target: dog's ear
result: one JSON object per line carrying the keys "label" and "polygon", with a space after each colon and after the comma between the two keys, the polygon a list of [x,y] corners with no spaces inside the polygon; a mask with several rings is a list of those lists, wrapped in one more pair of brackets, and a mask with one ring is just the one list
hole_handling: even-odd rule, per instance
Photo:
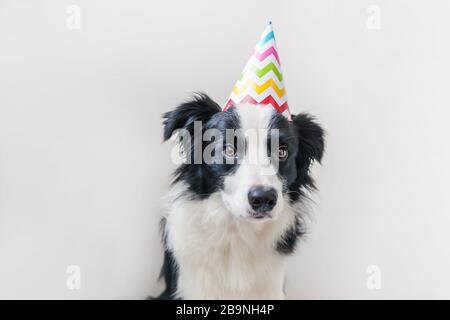
{"label": "dog's ear", "polygon": [[293,116],[293,124],[297,134],[299,143],[299,149],[297,157],[297,166],[300,183],[301,184],[314,189],[314,182],[309,173],[309,168],[314,161],[320,162],[323,156],[325,144],[324,137],[324,131],[321,126],[317,123],[313,117],[306,113],[303,113]]}
{"label": "dog's ear", "polygon": [[194,95],[192,99],[180,105],[174,110],[163,115],[164,123],[163,121],[164,131],[164,141],[168,140],[173,135],[176,130],[181,129],[188,130],[192,135],[194,128],[194,121],[200,121],[204,124],[206,122],[216,113],[221,111],[220,106],[204,93],[199,93]]}

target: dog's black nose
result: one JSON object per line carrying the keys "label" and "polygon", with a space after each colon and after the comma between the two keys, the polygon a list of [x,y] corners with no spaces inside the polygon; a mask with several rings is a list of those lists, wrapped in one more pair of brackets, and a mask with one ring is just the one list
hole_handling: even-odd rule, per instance
{"label": "dog's black nose", "polygon": [[248,195],[248,200],[252,209],[258,213],[268,212],[272,210],[275,206],[277,201],[277,193],[275,189],[271,187],[265,186],[255,186],[250,189]]}

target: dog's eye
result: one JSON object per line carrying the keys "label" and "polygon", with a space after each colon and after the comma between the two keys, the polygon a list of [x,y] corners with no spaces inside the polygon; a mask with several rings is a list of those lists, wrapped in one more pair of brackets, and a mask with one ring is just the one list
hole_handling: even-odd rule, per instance
{"label": "dog's eye", "polygon": [[236,156],[236,149],[233,145],[229,144],[226,144],[224,148],[224,153],[226,157],[233,158]]}
{"label": "dog's eye", "polygon": [[286,160],[288,157],[288,151],[287,146],[283,145],[281,146],[280,146],[278,150],[278,154],[277,155],[279,160],[282,161]]}

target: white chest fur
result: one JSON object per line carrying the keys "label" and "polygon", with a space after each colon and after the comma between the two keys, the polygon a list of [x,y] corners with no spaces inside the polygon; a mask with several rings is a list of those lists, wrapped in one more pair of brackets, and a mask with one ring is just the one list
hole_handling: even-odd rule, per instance
{"label": "white chest fur", "polygon": [[185,191],[181,185],[174,188],[167,200],[169,205],[166,224],[167,244],[174,254],[179,268],[179,275],[177,296],[184,299],[280,299],[284,298],[283,290],[285,257],[275,250],[275,243],[283,233],[294,221],[294,214],[290,208],[285,208],[277,220],[262,222],[249,221],[232,216],[224,207],[220,195],[213,195],[206,200],[188,200],[178,196]]}

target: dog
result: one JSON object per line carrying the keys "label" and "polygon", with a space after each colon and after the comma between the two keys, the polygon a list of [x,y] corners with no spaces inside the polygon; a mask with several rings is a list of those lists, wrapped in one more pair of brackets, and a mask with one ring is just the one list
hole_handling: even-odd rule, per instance
{"label": "dog", "polygon": [[[299,239],[305,232],[304,206],[308,192],[316,189],[310,170],[312,163],[321,161],[324,151],[324,131],[312,116],[305,113],[294,115],[290,121],[270,105],[236,105],[223,112],[219,105],[204,93],[200,93],[163,116],[164,142],[177,135],[186,160],[195,160],[195,147],[204,153],[209,145],[213,145],[212,156],[225,161],[204,162],[186,161],[176,169],[170,191],[165,199],[167,209],[161,220],[162,240],[164,248],[164,260],[160,277],[165,279],[165,289],[158,298],[163,299],[284,299],[284,272],[286,257],[294,252]],[[246,135],[240,134],[228,139],[228,131],[243,132],[256,132],[257,139],[249,139]],[[264,150],[261,154],[269,161],[245,161],[248,155],[257,153]],[[215,139],[205,139],[205,133],[212,129],[216,134]],[[177,134],[180,130],[188,137],[182,140]],[[272,139],[278,141],[276,149],[272,150]],[[266,132],[277,132],[274,136]]]}

